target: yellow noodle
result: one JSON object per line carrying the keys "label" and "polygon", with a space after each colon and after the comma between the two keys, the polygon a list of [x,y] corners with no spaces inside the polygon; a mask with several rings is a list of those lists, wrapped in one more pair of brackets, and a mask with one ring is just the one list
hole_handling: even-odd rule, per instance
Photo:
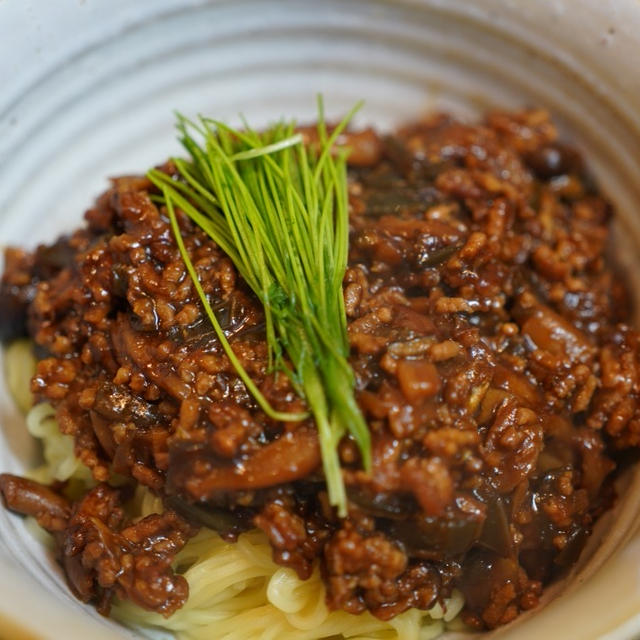
{"label": "yellow noodle", "polygon": [[91,472],[74,456],[73,437],[60,433],[54,408],[49,403],[42,403],[33,407],[26,416],[27,428],[32,435],[41,441],[44,463],[30,472],[30,476],[39,482],[48,483],[55,481],[66,481],[72,479],[87,485],[92,483]]}
{"label": "yellow noodle", "polygon": [[[176,557],[174,568],[186,577],[191,592],[185,605],[168,619],[140,608],[128,601],[116,601],[112,610],[112,616],[130,626],[155,627],[173,632],[181,640],[317,640],[327,638],[347,638],[351,640],[429,640],[441,634],[448,622],[455,619],[463,605],[463,598],[457,591],[442,606],[436,605],[429,611],[409,610],[387,622],[379,620],[367,612],[357,616],[341,611],[329,611],[325,602],[325,588],[317,568],[308,580],[300,580],[295,572],[273,562],[269,543],[264,533],[256,530],[242,534],[236,543],[226,542],[214,531],[202,529]],[[69,480],[87,489],[92,483],[90,472],[74,457],[72,439],[59,432],[52,406],[40,403],[27,413],[28,430],[42,442],[44,464],[31,474],[40,481]],[[127,507],[129,517],[137,518],[162,511],[162,500],[140,485]],[[23,346],[6,352],[7,369],[11,370],[17,357],[24,368],[25,350]]]}
{"label": "yellow noodle", "polygon": [[201,531],[177,557],[176,566],[181,567],[190,587],[190,596],[184,607],[167,620],[158,615],[143,611],[128,602],[118,602],[114,608],[114,616],[128,623],[159,627],[179,632],[179,637],[191,640],[208,640],[213,637],[228,640],[255,638],[262,640],[312,640],[332,637],[381,639],[428,640],[440,634],[445,628],[444,616],[449,620],[458,614],[463,604],[461,596],[456,593],[446,602],[446,611],[438,604],[433,610],[433,618],[428,612],[410,610],[387,622],[380,621],[368,613],[356,616],[340,611],[329,612],[325,603],[325,588],[317,569],[309,580],[301,581],[293,570],[276,565],[271,558],[271,550],[265,535],[257,530],[242,534],[237,543],[226,543],[213,531]]}
{"label": "yellow noodle", "polygon": [[31,341],[27,339],[14,340],[6,349],[5,354],[5,375],[9,392],[20,410],[25,414],[29,411],[33,403],[33,398],[30,385],[31,379],[35,373],[36,362],[33,353],[33,345]]}

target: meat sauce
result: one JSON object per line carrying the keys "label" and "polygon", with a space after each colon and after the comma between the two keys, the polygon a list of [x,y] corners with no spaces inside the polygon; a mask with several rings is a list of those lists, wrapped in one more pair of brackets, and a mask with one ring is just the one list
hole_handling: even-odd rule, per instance
{"label": "meat sauce", "polygon": [[[372,472],[362,471],[357,445],[347,436],[338,445],[349,502],[349,517],[338,520],[325,495],[317,435],[312,421],[281,424],[264,415],[237,376],[206,319],[177,248],[165,213],[152,202],[153,186],[143,177],[119,177],[86,214],[86,226],[32,253],[8,248],[0,293],[0,329],[3,339],[31,335],[40,361],[31,387],[37,398],[54,404],[61,431],[74,437],[76,453],[99,484],[77,502],[68,501],[60,487],[46,487],[10,475],[1,476],[0,487],[8,508],[34,516],[54,534],[61,563],[75,595],[107,612],[113,594],[169,616],[189,594],[185,580],[170,569],[173,558],[199,526],[213,526],[229,539],[254,526],[267,534],[275,561],[307,577],[318,560],[331,608],[388,619],[413,606],[426,610],[458,588],[465,594],[464,621],[477,628],[494,628],[536,605],[543,586],[575,561],[596,517],[612,502],[611,478],[617,453],[640,443],[640,334],[630,328],[629,292],[608,256],[611,205],[598,192],[577,151],[561,143],[546,111],[530,110],[492,114],[475,127],[440,114],[384,137],[370,129],[342,136],[350,146],[350,257],[343,288],[358,402],[371,429]],[[275,409],[297,412],[305,407],[286,376],[269,373],[261,307],[223,253],[183,215],[180,223],[185,243],[207,295],[239,359]],[[166,512],[131,523],[123,510],[130,488],[107,485],[112,471],[164,497]]]}

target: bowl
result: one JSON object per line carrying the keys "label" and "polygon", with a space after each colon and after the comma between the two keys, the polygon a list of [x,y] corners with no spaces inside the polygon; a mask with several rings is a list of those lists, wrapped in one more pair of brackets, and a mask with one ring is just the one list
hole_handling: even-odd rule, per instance
{"label": "bowl", "polygon": [[[82,0],[72,3],[0,3],[0,80],[0,243],[33,246],[77,225],[85,209],[106,186],[107,176],[140,172],[176,151],[172,112],[175,108],[189,115],[204,113],[235,122],[240,112],[257,125],[291,114],[302,121],[313,119],[315,93],[323,92],[330,117],[342,114],[359,98],[367,100],[358,122],[384,129],[434,110],[448,110],[468,119],[489,108],[540,105],[550,108],[565,138],[575,141],[618,210],[615,232],[619,258],[627,267],[634,291],[640,293],[640,73],[636,60],[640,44],[640,3],[634,0],[572,2],[557,0],[526,3],[513,0],[363,0],[312,2],[289,0],[164,0],[131,3],[126,0]],[[500,639],[575,638],[627,639],[640,635],[640,521],[640,473],[633,471],[624,476],[616,508],[604,517],[573,575],[548,590],[545,606],[490,635]],[[71,597],[52,556],[32,537],[23,520],[0,509],[0,637],[131,639],[140,635],[103,618]],[[33,461],[34,449],[0,374],[0,470],[20,473]]]}

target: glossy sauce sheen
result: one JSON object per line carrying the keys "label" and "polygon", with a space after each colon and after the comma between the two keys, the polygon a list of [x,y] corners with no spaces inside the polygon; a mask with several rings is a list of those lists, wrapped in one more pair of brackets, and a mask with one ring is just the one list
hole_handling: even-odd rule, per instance
{"label": "glossy sauce sheen", "polygon": [[[75,594],[106,612],[114,593],[169,616],[187,597],[186,586],[169,565],[198,523],[211,525],[230,537],[254,525],[265,530],[277,560],[307,578],[319,558],[329,606],[388,619],[412,606],[427,609],[457,586],[466,596],[464,619],[477,628],[495,628],[536,605],[543,585],[575,561],[595,518],[611,504],[615,453],[640,443],[638,334],[628,327],[627,290],[608,257],[610,204],[599,194],[578,153],[557,141],[555,128],[543,110],[492,114],[475,127],[439,115],[383,138],[370,129],[342,136],[350,147],[350,258],[344,288],[357,398],[372,432],[372,474],[361,471],[357,446],[346,437],[339,445],[349,500],[349,518],[339,521],[330,509],[324,491],[317,437],[312,422],[285,425],[268,419],[254,403],[227,360],[204,316],[164,215],[150,200],[151,184],[144,178],[120,177],[86,214],[87,227],[31,254],[10,248],[0,291],[0,328],[5,339],[29,333],[41,359],[32,386],[38,397],[54,403],[62,431],[74,435],[77,453],[101,483],[107,480],[111,469],[166,496],[167,512],[131,526],[120,509],[128,492],[100,485],[78,503],[64,505],[47,494],[6,475],[0,488],[9,507],[54,524],[61,560]],[[274,407],[291,412],[305,408],[286,377],[268,372],[261,309],[224,255],[186,219],[180,219],[185,242],[206,291],[238,357]],[[31,513],[51,503],[53,513]],[[138,568],[123,564],[130,555]]]}

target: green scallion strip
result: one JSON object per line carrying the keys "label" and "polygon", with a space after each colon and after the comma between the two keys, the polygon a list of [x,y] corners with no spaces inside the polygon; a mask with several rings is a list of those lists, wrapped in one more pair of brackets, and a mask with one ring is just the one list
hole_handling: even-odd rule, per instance
{"label": "green scallion strip", "polygon": [[177,126],[189,160],[174,160],[180,177],[172,177],[153,169],[148,176],[160,190],[183,259],[211,323],[237,373],[266,414],[277,420],[301,420],[305,415],[279,412],[272,408],[237,359],[209,303],[185,247],[174,209],[180,209],[225,251],[263,305],[270,365],[274,371],[284,371],[307,403],[317,426],[329,498],[340,516],[346,516],[346,497],[337,448],[341,438],[348,432],[357,441],[365,470],[371,468],[370,433],[354,397],[354,374],[348,362],[349,348],[342,285],[347,265],[348,243],[348,212],[346,150],[336,148],[336,140],[360,105],[356,106],[337,127],[328,133],[320,99],[316,142],[307,148],[293,123],[279,123],[259,133],[247,126],[240,132],[222,123],[201,117],[196,124],[179,115]]}

